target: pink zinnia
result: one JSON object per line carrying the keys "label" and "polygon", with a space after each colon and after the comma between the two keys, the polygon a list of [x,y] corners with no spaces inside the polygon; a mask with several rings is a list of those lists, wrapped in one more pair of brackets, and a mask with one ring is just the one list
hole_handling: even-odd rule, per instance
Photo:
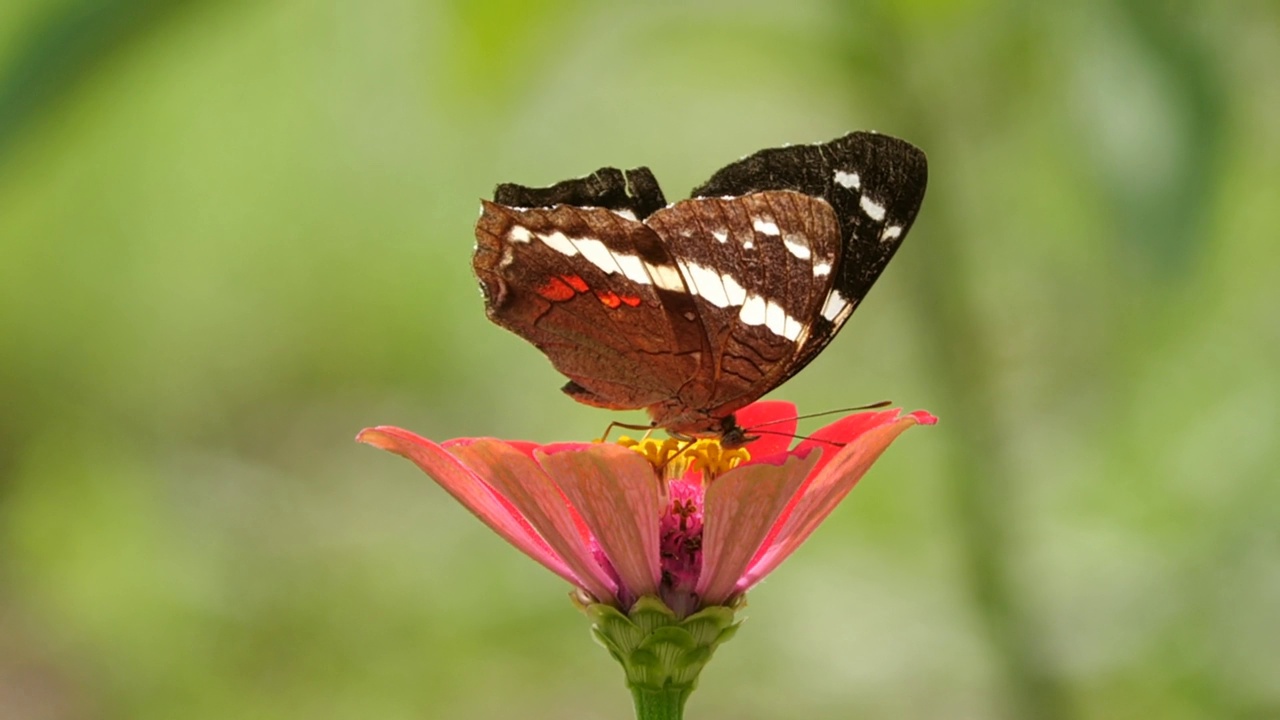
{"label": "pink zinnia", "polygon": [[640,596],[658,596],[682,618],[705,606],[728,604],[766,576],[803,543],[899,434],[914,424],[933,424],[937,419],[922,410],[904,415],[897,410],[855,413],[826,426],[789,450],[796,408],[788,402],[759,402],[738,412],[740,425],[770,431],[746,447],[750,459],[714,444],[686,460],[687,453],[657,472],[652,457],[662,446],[649,440],[646,455],[618,444],[556,443],[547,445],[482,438],[461,438],[438,444],[403,429],[385,426],[362,430],[357,439],[409,458],[495,532],[533,559],[581,590],[588,602],[606,603],[626,612]]}
{"label": "pink zinnia", "polygon": [[828,425],[790,449],[796,422],[792,403],[759,401],[736,414],[742,427],[762,434],[744,449],[726,450],[714,441],[700,441],[692,447],[675,440],[610,443],[536,443],[465,437],[438,444],[397,427],[364,429],[357,439],[410,459],[505,540],[577,588],[576,600],[592,620],[596,637],[624,667],[640,718],[678,718],[699,674],[715,649],[736,631],[734,614],[745,592],[771,572],[809,537],[896,437],[912,425],[937,422],[928,412],[877,411],[853,414]]}

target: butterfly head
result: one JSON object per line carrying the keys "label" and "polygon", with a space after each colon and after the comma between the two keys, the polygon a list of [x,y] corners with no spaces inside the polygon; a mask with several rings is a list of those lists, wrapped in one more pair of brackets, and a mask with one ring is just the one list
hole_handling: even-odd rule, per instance
{"label": "butterfly head", "polygon": [[686,412],[685,417],[678,420],[668,415],[664,417],[660,414],[654,414],[654,425],[665,428],[671,436],[681,440],[715,439],[722,448],[731,449],[743,447],[757,439],[758,435],[750,435],[747,430],[739,425],[734,414],[718,418],[703,414],[690,418]]}
{"label": "butterfly head", "polygon": [[734,416],[730,415],[722,419],[719,440],[722,447],[731,449],[741,447],[759,438],[759,435],[748,435],[746,430],[738,424]]}

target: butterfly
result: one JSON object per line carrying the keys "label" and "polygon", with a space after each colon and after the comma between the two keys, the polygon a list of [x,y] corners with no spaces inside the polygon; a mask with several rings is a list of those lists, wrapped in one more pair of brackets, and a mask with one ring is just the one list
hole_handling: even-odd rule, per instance
{"label": "butterfly", "polygon": [[654,425],[678,437],[715,437],[731,448],[752,440],[733,415],[806,367],[836,335],[903,242],[919,210],[927,183],[925,153],[905,141],[873,132],[855,132],[825,143],[764,149],[718,170],[686,199],[669,205],[649,168],[603,168],[590,175],[540,188],[501,183],[490,201],[482,201],[473,260],[489,319],[534,344],[569,381],[562,390],[580,403],[613,410],[646,408]]}

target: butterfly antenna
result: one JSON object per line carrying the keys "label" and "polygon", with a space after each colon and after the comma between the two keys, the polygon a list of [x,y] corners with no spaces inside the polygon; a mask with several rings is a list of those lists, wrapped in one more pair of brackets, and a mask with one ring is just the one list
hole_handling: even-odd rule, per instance
{"label": "butterfly antenna", "polygon": [[781,436],[801,440],[812,440],[837,447],[843,447],[847,444],[812,436],[785,433],[777,431],[761,430],[758,431],[753,429],[752,432],[756,432],[763,434]]}
{"label": "butterfly antenna", "polygon": [[887,407],[893,403],[889,400],[885,400],[874,403],[858,406],[836,409],[809,414],[777,419],[773,420],[745,429],[750,432],[754,432],[759,428],[774,424],[816,418],[834,414]]}

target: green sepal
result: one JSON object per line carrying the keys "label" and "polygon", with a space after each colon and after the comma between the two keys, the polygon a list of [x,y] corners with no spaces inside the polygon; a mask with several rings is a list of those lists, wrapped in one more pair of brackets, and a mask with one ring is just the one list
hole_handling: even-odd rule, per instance
{"label": "green sepal", "polygon": [[707,607],[682,620],[657,597],[645,596],[635,602],[627,614],[612,606],[598,603],[580,605],[591,621],[593,637],[623,666],[628,685],[633,691],[656,692],[676,692],[685,699],[695,687],[698,677],[717,647],[735,634],[740,622],[734,622],[735,612],[741,605]]}

